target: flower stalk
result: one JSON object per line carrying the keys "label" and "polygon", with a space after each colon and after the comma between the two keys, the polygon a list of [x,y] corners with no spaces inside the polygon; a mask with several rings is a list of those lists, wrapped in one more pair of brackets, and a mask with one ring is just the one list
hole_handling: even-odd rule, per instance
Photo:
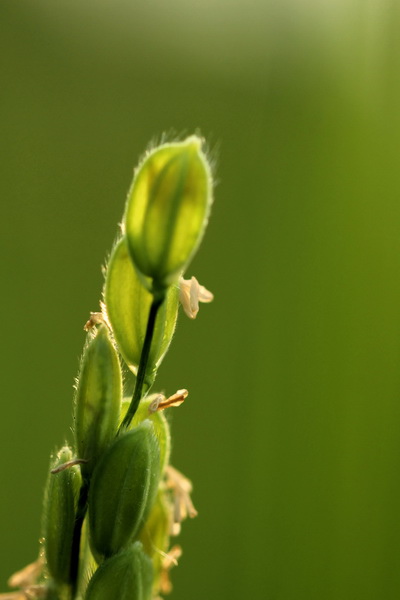
{"label": "flower stalk", "polygon": [[151,345],[152,344],[156,320],[158,312],[162,304],[165,300],[165,293],[161,291],[158,295],[154,295],[154,298],[150,308],[145,337],[135,384],[132,400],[125,416],[121,424],[119,431],[120,432],[129,426],[136,412],[143,393],[143,387],[145,382]]}
{"label": "flower stalk", "polygon": [[[190,497],[192,486],[190,481],[170,465],[170,428],[164,412],[180,406],[189,394],[184,388],[167,397],[161,394],[148,395],[160,364],[169,348],[174,332],[180,299],[187,317],[195,319],[201,302],[210,302],[214,296],[194,278],[185,281],[183,275],[200,243],[208,220],[212,198],[211,171],[199,137],[191,136],[187,140],[162,145],[148,152],[136,171],[126,204],[121,235],[114,246],[106,269],[101,312],[92,312],[84,328],[87,333],[74,395],[74,439],[52,458],[45,491],[39,559],[11,577],[8,584],[17,591],[0,594],[0,598],[37,598],[56,600],[153,600],[171,591],[169,571],[181,555],[181,547],[171,544],[171,536],[178,535],[183,519],[198,515]],[[123,398],[123,372],[130,372],[136,378],[132,398]]]}

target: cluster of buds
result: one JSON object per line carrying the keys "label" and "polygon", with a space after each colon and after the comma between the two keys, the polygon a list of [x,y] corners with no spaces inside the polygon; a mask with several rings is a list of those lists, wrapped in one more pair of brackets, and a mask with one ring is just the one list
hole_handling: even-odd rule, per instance
{"label": "cluster of buds", "polygon": [[[74,407],[74,443],[61,448],[52,459],[45,492],[40,559],[11,578],[8,584],[19,589],[0,596],[12,600],[42,598],[52,600],[151,600],[172,590],[168,572],[180,556],[181,548],[170,543],[171,536],[178,535],[183,518],[197,514],[190,497],[191,482],[170,465],[170,431],[164,410],[181,405],[189,393],[181,389],[170,397],[150,392],[159,366],[169,347],[174,332],[180,300],[188,317],[196,318],[199,301],[209,302],[213,296],[193,278],[184,280],[183,275],[201,240],[209,216],[212,194],[210,169],[198,137],[193,136],[181,142],[163,144],[149,152],[137,169],[128,197],[120,236],[113,249],[106,269],[101,312],[92,314],[85,326],[87,337],[76,384]],[[132,386],[132,395],[124,398],[124,391]]]}

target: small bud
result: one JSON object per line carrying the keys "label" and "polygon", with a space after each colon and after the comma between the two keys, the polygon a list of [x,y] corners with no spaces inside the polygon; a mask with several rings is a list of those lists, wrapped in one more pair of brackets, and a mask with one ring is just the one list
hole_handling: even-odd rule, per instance
{"label": "small bud", "polygon": [[207,223],[212,199],[211,190],[212,186],[210,168],[205,156],[201,149],[201,140],[196,136],[192,136],[181,142],[164,144],[151,151],[137,169],[128,197],[124,222],[130,254],[138,269],[145,275],[153,279],[155,288],[163,288],[178,278],[179,274],[187,267],[201,240]]}
{"label": "small bud", "polygon": [[152,584],[153,574],[151,560],[143,553],[141,542],[134,542],[130,547],[102,563],[96,571],[90,581],[85,596],[85,600],[150,600],[152,596]]}
{"label": "small bud", "polygon": [[109,557],[118,552],[133,540],[140,530],[152,506],[157,490],[160,475],[158,442],[155,436],[153,424],[146,420],[139,426],[121,435],[103,455],[94,471],[89,496],[89,519],[91,546],[96,557]]}
{"label": "small bud", "polygon": [[[146,331],[150,308],[153,298],[152,294],[143,286],[143,277],[140,277],[131,260],[125,238],[122,238],[115,247],[111,256],[107,270],[104,293],[105,303],[104,310],[107,320],[111,326],[122,355],[129,368],[136,374],[138,367]],[[158,367],[167,351],[173,335],[176,323],[178,307],[178,290],[172,285],[158,313],[149,357],[148,368],[149,374]]]}
{"label": "small bud", "polygon": [[78,458],[88,461],[81,466],[83,474],[92,472],[98,458],[112,440],[115,435],[118,423],[121,400],[121,392],[122,386],[121,371],[117,354],[109,337],[106,325],[101,325],[96,334],[89,342],[84,350],[76,392],[75,403],[75,435]]}
{"label": "small bud", "polygon": [[[45,555],[48,569],[51,576],[59,583],[70,583],[70,565],[72,541],[81,479],[79,467],[73,466],[55,474],[49,474],[45,493],[43,524],[43,531]],[[60,450],[52,464],[53,469],[72,459],[72,452],[69,447],[65,447]]]}

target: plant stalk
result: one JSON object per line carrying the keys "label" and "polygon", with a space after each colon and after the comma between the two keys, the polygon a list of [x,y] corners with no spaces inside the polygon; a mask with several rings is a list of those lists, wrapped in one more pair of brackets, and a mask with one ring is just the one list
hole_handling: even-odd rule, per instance
{"label": "plant stalk", "polygon": [[[130,405],[123,421],[119,429],[118,434],[125,428],[129,426],[137,410],[141,398],[146,375],[151,346],[154,334],[156,320],[158,312],[165,299],[165,292],[155,294],[150,308],[145,337],[141,354],[133,396]],[[71,599],[75,600],[77,594],[78,588],[79,565],[81,537],[83,523],[86,515],[89,489],[89,480],[86,479],[81,486],[73,534],[71,553],[70,582],[71,580]]]}
{"label": "plant stalk", "polygon": [[127,412],[120,426],[118,433],[129,426],[137,410],[140,401],[142,397],[143,388],[145,380],[151,346],[153,338],[158,311],[163,303],[166,295],[164,291],[161,293],[155,294],[150,308],[146,331],[145,337],[141,354],[135,385],[133,396]]}

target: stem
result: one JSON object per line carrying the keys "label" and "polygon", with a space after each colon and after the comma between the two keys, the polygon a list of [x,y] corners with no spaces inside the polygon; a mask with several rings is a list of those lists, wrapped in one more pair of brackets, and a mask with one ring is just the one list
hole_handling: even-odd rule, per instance
{"label": "stem", "polygon": [[82,527],[87,510],[87,503],[89,488],[89,480],[84,480],[81,487],[80,492],[73,535],[71,550],[70,578],[71,582],[71,598],[74,600],[76,596],[78,585],[79,559],[80,559],[80,547]]}
{"label": "stem", "polygon": [[[118,432],[119,434],[123,428],[127,428],[131,422],[137,410],[142,394],[151,346],[153,338],[158,311],[165,299],[165,291],[154,294],[152,303],[150,308],[145,337],[141,354],[133,396],[127,412]],[[82,526],[86,515],[88,503],[89,480],[84,478],[80,491],[72,541],[71,552],[70,578],[71,584],[71,599],[75,600],[78,588],[79,563]]]}
{"label": "stem", "polygon": [[127,412],[120,426],[118,433],[129,426],[136,412],[142,396],[143,385],[144,385],[150,350],[155,328],[156,319],[158,311],[165,299],[165,292],[154,295],[152,303],[150,308],[145,337],[141,354],[135,385],[133,396]]}

